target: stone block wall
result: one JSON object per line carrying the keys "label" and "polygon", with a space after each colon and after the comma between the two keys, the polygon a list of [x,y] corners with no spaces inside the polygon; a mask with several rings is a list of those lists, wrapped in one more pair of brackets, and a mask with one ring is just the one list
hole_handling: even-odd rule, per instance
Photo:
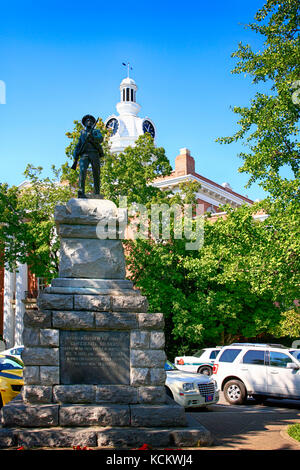
{"label": "stone block wall", "polygon": [[[84,304],[86,310],[61,310],[62,306],[77,308],[78,302],[78,295],[58,295],[45,293],[40,296],[38,303],[43,309],[38,309],[27,310],[24,319],[23,343],[25,347],[22,358],[25,365],[23,395],[24,403],[107,403],[120,402],[133,404],[142,403],[165,403],[164,385],[166,376],[164,369],[164,365],[166,358],[164,350],[165,344],[163,328],[164,324],[163,314],[159,313],[152,314],[143,312],[105,311],[98,311],[98,307],[103,309],[110,304],[112,311],[116,308],[125,309],[125,299],[128,308],[145,309],[147,302],[145,298],[141,296],[128,297],[119,299],[107,297],[104,301],[96,296],[81,296],[80,305]],[[73,331],[128,331],[130,335],[130,385],[89,385],[81,384],[65,385],[60,383],[60,358],[59,354],[60,334],[62,330]]]}

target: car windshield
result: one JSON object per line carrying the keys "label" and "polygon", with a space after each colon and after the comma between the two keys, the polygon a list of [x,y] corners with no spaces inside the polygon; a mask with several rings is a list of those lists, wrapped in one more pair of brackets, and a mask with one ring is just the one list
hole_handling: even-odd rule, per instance
{"label": "car windshield", "polygon": [[166,371],[178,370],[176,366],[174,364],[167,360],[165,363],[164,370],[165,368],[165,372]]}
{"label": "car windshield", "polygon": [[23,347],[17,347],[19,348],[15,348],[11,350],[11,354],[20,355],[21,355],[22,351],[23,351]]}
{"label": "car windshield", "polygon": [[11,356],[8,356],[4,357],[0,357],[0,370],[17,369],[22,369],[23,367],[23,365],[22,361],[21,361],[16,358],[12,358]]}

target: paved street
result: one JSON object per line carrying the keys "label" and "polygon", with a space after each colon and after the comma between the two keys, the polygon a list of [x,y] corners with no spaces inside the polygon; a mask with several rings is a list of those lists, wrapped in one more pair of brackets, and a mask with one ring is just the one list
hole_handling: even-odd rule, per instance
{"label": "paved street", "polygon": [[250,398],[245,405],[239,406],[229,405],[221,393],[221,398],[218,404],[208,407],[207,410],[198,410],[191,411],[192,416],[195,418],[211,432],[215,440],[213,450],[300,450],[300,445],[290,438],[285,432],[289,424],[300,423],[300,401],[284,400],[269,400],[263,405],[257,405]]}

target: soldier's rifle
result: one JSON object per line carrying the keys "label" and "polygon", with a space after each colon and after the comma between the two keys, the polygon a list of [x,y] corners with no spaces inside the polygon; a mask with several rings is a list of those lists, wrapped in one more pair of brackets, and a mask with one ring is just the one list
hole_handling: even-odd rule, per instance
{"label": "soldier's rifle", "polygon": [[99,119],[98,117],[97,119],[93,125],[90,131],[88,131],[85,141],[84,141],[79,150],[77,153],[77,157],[76,155],[73,165],[72,164],[71,169],[76,170],[77,165],[79,158],[79,157],[83,151],[84,148],[89,139],[90,136],[92,135],[93,131],[94,130]]}

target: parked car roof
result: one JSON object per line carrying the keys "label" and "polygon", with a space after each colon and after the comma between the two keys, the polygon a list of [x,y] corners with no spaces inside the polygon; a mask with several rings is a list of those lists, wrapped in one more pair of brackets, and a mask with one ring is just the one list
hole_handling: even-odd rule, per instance
{"label": "parked car roof", "polygon": [[265,347],[263,348],[269,347],[276,348],[289,349],[288,347],[281,344],[267,343],[233,343],[225,347],[233,346],[242,347],[242,346],[249,347]]}

